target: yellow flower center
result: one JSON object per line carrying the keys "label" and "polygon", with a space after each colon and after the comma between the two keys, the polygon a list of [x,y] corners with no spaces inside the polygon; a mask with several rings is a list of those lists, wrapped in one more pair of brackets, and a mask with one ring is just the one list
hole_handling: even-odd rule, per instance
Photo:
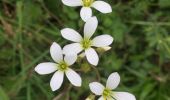
{"label": "yellow flower center", "polygon": [[111,95],[111,91],[108,89],[104,89],[103,94],[104,98],[109,97]]}
{"label": "yellow flower center", "polygon": [[83,5],[86,7],[90,7],[91,5],[94,1],[95,0],[83,0]]}
{"label": "yellow flower center", "polygon": [[91,47],[91,40],[87,39],[84,39],[81,43],[81,44],[84,49],[89,49],[87,48]]}
{"label": "yellow flower center", "polygon": [[60,62],[59,65],[59,70],[64,71],[68,68],[68,64],[67,66],[66,62],[62,61],[64,62]]}

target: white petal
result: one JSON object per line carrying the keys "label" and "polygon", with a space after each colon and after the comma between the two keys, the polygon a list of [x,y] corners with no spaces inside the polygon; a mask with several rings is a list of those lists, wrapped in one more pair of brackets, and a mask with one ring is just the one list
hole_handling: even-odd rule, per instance
{"label": "white petal", "polygon": [[73,7],[78,6],[82,6],[83,4],[82,0],[62,0],[63,4],[65,4],[65,5]]}
{"label": "white petal", "polygon": [[54,41],[50,48],[50,52],[51,56],[53,59],[55,61],[59,63],[60,62],[63,60],[62,50],[60,46],[60,45],[55,42]]}
{"label": "white petal", "polygon": [[102,35],[95,37],[92,41],[92,45],[96,47],[102,47],[110,45],[113,41],[113,38],[109,35]]}
{"label": "white petal", "polygon": [[61,86],[63,82],[64,76],[64,72],[58,71],[53,75],[53,76],[50,82],[50,84],[52,91],[58,90]]}
{"label": "white petal", "polygon": [[83,52],[78,55],[80,58],[84,58],[85,56],[85,52]]}
{"label": "white petal", "polygon": [[95,82],[93,82],[89,84],[90,89],[94,94],[98,95],[102,95],[104,88],[104,87],[101,83]]}
{"label": "white petal", "polygon": [[95,66],[98,64],[99,59],[98,55],[94,49],[90,48],[86,50],[85,49],[85,54],[87,59],[89,63]]}
{"label": "white petal", "polygon": [[120,81],[120,77],[118,73],[116,72],[113,73],[109,76],[107,80],[106,87],[112,90],[113,89],[114,89],[119,85]]}
{"label": "white petal", "polygon": [[35,68],[35,71],[39,74],[43,74],[41,75],[45,74],[49,74],[57,70],[58,68],[57,69],[58,65],[57,64],[49,62],[45,62],[47,63],[42,63],[38,64]]}
{"label": "white petal", "polygon": [[71,43],[73,44],[69,44],[65,46],[64,45],[63,52],[65,54],[76,54],[80,53],[83,49],[80,43]]}
{"label": "white petal", "polygon": [[107,3],[103,1],[96,1],[92,4],[92,8],[93,6],[94,8],[102,13],[111,13],[112,11],[112,10],[111,6]]}
{"label": "white petal", "polygon": [[77,54],[67,54],[66,56],[65,54],[64,60],[69,66],[75,63],[77,59]]}
{"label": "white petal", "polygon": [[103,96],[102,96],[97,100],[105,100]]}
{"label": "white petal", "polygon": [[68,40],[75,42],[80,42],[82,39],[81,35],[77,32],[75,30],[68,28],[63,29],[61,31],[62,37]]}
{"label": "white petal", "polygon": [[135,96],[134,95],[127,92],[113,92],[112,96],[117,100],[136,100]]}
{"label": "white petal", "polygon": [[94,33],[98,25],[98,21],[96,17],[92,17],[90,18],[89,18],[85,24],[84,29],[84,37],[86,38],[90,38]]}
{"label": "white petal", "polygon": [[86,22],[88,19],[92,17],[92,11],[90,7],[82,7],[80,13],[80,17],[81,15],[82,20]]}
{"label": "white petal", "polygon": [[107,51],[111,49],[113,47],[107,46],[103,46],[105,47],[100,47],[105,51]]}
{"label": "white petal", "polygon": [[68,79],[74,86],[78,86],[79,88],[81,86],[82,82],[80,75],[78,74],[73,70],[69,68],[68,69],[66,72],[66,75]]}

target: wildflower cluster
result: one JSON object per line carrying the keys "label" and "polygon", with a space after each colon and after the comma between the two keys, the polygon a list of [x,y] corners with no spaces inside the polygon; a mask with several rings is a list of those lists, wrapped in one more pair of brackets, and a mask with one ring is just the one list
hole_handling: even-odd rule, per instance
{"label": "wildflower cluster", "polygon": [[[76,31],[70,28],[65,28],[61,30],[61,33],[62,37],[68,40],[73,42],[73,43],[66,45],[62,49],[59,44],[55,42],[51,45],[50,49],[50,53],[52,58],[55,62],[47,62],[38,64],[35,68],[35,70],[37,73],[42,75],[47,74],[54,73],[50,82],[51,89],[54,91],[58,90],[61,86],[63,82],[64,78],[64,73],[72,85],[79,87],[81,86],[82,82],[82,80],[79,74],[74,71],[71,67],[76,61],[79,55],[83,53],[85,56],[87,60],[91,65],[96,66],[98,65],[99,59],[98,55],[96,51],[96,47],[99,48],[109,48],[109,44],[110,46],[114,40],[112,36],[106,34],[97,36],[92,39],[92,37],[96,30],[98,26],[98,21],[96,17],[92,16],[92,12],[91,7],[94,8],[102,13],[108,13],[112,12],[111,6],[107,3],[103,1],[87,0],[62,0],[63,4],[74,7],[78,6],[82,6],[80,13],[80,15],[82,19],[85,23],[84,27],[83,36],[82,36]],[[132,94],[125,92],[119,92],[111,91],[117,87],[120,81],[120,77],[118,73],[114,71],[108,78],[108,79],[106,83],[106,87],[97,82],[93,82],[89,84],[90,90],[96,95],[101,95],[101,97],[97,100],[136,100],[134,96]]]}

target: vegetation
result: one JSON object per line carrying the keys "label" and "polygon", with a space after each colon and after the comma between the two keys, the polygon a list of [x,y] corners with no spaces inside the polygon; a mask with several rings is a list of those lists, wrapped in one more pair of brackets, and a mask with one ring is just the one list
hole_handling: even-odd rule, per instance
{"label": "vegetation", "polygon": [[105,34],[111,34],[114,38],[114,43],[111,45],[112,49],[100,55],[100,61],[98,67],[93,67],[85,62],[80,65],[73,67],[80,73],[83,80],[82,88],[72,87],[68,81],[64,79],[64,83],[59,91],[53,92],[51,90],[49,84],[52,75],[41,76],[35,73],[34,69],[37,64],[46,61],[52,61],[49,52],[49,48],[54,41],[61,44],[63,46],[69,42],[62,38],[61,35],[60,30],[67,27],[75,29],[82,33],[84,23],[81,19],[79,14],[80,8],[74,8],[63,5],[61,0],[0,0],[0,75],[0,100],[78,100],[83,100],[92,94],[88,86],[89,82],[95,81],[97,80],[105,85],[108,76],[113,72],[118,72],[121,77],[121,82],[116,91],[126,91],[134,94],[138,100],[170,100],[170,25],[170,0],[107,0],[107,2],[112,5],[113,12],[109,14],[102,14],[97,11],[93,10],[94,11],[93,15],[96,15],[99,20],[99,26],[94,35]]}

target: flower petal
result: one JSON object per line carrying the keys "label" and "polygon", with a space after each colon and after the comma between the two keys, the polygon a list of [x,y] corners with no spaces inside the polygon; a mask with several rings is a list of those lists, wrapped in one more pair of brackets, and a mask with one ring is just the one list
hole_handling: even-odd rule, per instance
{"label": "flower petal", "polygon": [[48,62],[44,63],[42,63],[38,64],[35,68],[35,71],[39,74],[43,75],[44,74],[49,74],[57,70],[58,68],[57,67],[58,65],[54,63]]}
{"label": "flower petal", "polygon": [[63,4],[67,5],[68,6],[74,7],[78,6],[82,6],[83,4],[82,0],[62,0]]}
{"label": "flower petal", "polygon": [[116,100],[136,100],[135,96],[133,94],[126,92],[113,92],[112,95]]}
{"label": "flower petal", "polygon": [[80,17],[81,15],[82,20],[86,22],[88,19],[92,17],[92,11],[90,7],[82,7],[80,13]]}
{"label": "flower petal", "polygon": [[88,48],[90,49],[85,50],[85,54],[87,59],[89,63],[95,66],[98,64],[99,59],[98,55],[94,49],[92,48]]}
{"label": "flower petal", "polygon": [[94,33],[98,25],[98,21],[96,17],[93,17],[89,18],[85,24],[84,29],[84,38],[90,38]]}
{"label": "flower petal", "polygon": [[103,1],[96,1],[92,4],[92,8],[93,6],[94,8],[102,13],[111,13],[112,11],[112,10],[111,6],[107,3]]}
{"label": "flower petal", "polygon": [[77,54],[67,54],[66,56],[65,54],[64,60],[69,66],[75,63],[77,59]]}
{"label": "flower petal", "polygon": [[85,56],[85,52],[83,52],[78,55],[80,58],[84,58]]}
{"label": "flower petal", "polygon": [[55,42],[54,41],[50,48],[50,52],[51,56],[55,62],[56,61],[58,63],[62,61],[63,59],[62,50],[60,46],[60,45]]}
{"label": "flower petal", "polygon": [[102,95],[102,94],[104,90],[104,86],[100,83],[96,82],[93,82],[89,84],[90,89],[94,94],[98,95]]}
{"label": "flower petal", "polygon": [[118,73],[116,72],[113,73],[108,77],[106,85],[107,88],[112,90],[113,89],[114,89],[119,85],[120,81],[120,77]]}
{"label": "flower petal", "polygon": [[75,86],[76,86],[80,87],[82,83],[82,81],[80,75],[78,74],[73,70],[69,68],[68,68],[66,72],[66,75],[69,81]]}
{"label": "flower petal", "polygon": [[80,43],[71,43],[73,44],[69,44],[65,46],[64,45],[63,52],[65,54],[76,54],[80,53],[83,49]]}
{"label": "flower petal", "polygon": [[50,82],[50,84],[52,91],[58,90],[61,86],[63,82],[64,76],[64,72],[60,71],[57,71],[53,76]]}
{"label": "flower petal", "polygon": [[62,37],[68,40],[75,42],[80,42],[82,39],[81,35],[77,32],[75,30],[68,28],[63,29],[61,31]]}
{"label": "flower petal", "polygon": [[110,45],[113,41],[113,38],[109,35],[101,35],[96,37],[91,41],[93,41],[92,44],[93,46],[98,47],[102,47]]}
{"label": "flower petal", "polygon": [[98,100],[105,100],[103,96],[102,95],[99,99],[98,97]]}
{"label": "flower petal", "polygon": [[111,49],[113,47],[107,46],[103,46],[105,47],[99,47],[101,48],[105,51],[107,51]]}

